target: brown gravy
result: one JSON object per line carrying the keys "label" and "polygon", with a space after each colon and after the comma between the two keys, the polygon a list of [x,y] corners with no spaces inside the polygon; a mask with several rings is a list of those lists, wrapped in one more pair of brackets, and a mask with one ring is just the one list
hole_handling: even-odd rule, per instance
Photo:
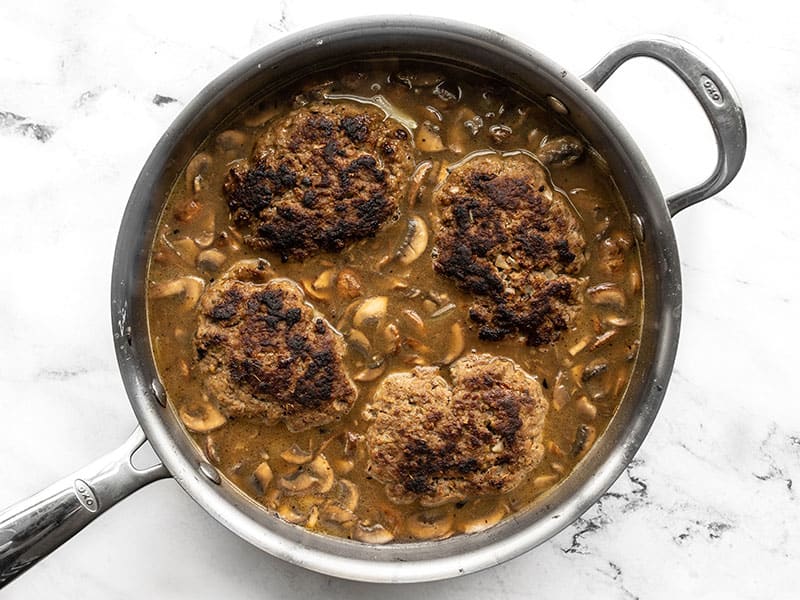
{"label": "brown gravy", "polygon": [[[637,353],[641,326],[642,281],[639,253],[625,208],[604,160],[589,147],[575,163],[563,155],[563,139],[574,140],[576,133],[553,112],[496,81],[448,66],[378,61],[316,76],[315,80],[271,95],[228,118],[201,146],[174,185],[159,224],[149,266],[148,321],[157,366],[170,401],[207,459],[253,500],[287,520],[319,532],[373,542],[434,539],[485,528],[526,507],[567,476],[609,424],[626,389]],[[399,219],[386,225],[375,237],[355,242],[338,253],[319,253],[300,262],[249,248],[232,225],[222,186],[231,165],[249,157],[256,139],[276,117],[322,93],[328,98],[368,99],[395,114],[401,125],[415,121],[416,167],[407,196],[399,199]],[[585,280],[581,309],[569,328],[553,343],[532,348],[518,335],[498,341],[482,341],[467,313],[473,297],[432,270],[431,247],[437,217],[431,194],[454,164],[475,152],[529,152],[548,162],[553,185],[564,194],[581,222],[588,261],[577,276]],[[422,365],[446,364],[473,351],[511,358],[541,383],[550,405],[546,420],[544,459],[518,487],[503,495],[489,495],[434,507],[393,504],[387,497],[383,485],[368,475],[362,411],[384,375]],[[306,298],[344,337],[347,345],[345,364],[359,391],[353,410],[338,422],[291,434],[284,424],[267,425],[260,419],[226,419],[206,401],[193,343],[199,293],[238,260],[265,258],[278,276],[293,280],[305,288]],[[423,251],[409,263],[396,259],[408,235],[411,220],[431,233]],[[358,309],[377,311],[377,318],[358,328],[352,321]],[[300,470],[312,473],[313,485],[297,483]]]}

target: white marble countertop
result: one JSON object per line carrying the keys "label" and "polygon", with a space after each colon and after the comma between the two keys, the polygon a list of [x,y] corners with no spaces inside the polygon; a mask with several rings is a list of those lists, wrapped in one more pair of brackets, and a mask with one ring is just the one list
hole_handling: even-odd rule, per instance
{"label": "white marble countertop", "polygon": [[[409,0],[380,10],[435,15],[477,22],[522,40],[579,74],[615,45],[644,33],[668,33],[695,43],[723,67],[741,95],[749,128],[749,154],[739,178],[719,196],[681,213],[675,220],[684,278],[683,330],[675,370],[661,413],[632,465],[600,502],[553,540],[502,566],[447,582],[401,586],[357,584],[307,572],[259,552],[218,525],[171,480],[155,483],[116,507],[1,593],[4,598],[310,598],[425,597],[444,598],[602,597],[615,598],[797,598],[800,581],[800,504],[794,481],[800,480],[800,386],[794,377],[800,305],[800,213],[796,209],[800,154],[792,144],[800,126],[800,39],[795,31],[799,13],[788,3],[738,3],[735,13],[725,2],[595,3],[575,1],[497,6],[498,11],[459,2]],[[0,3],[0,257],[0,476],[0,507],[24,497],[119,445],[136,425],[117,370],[109,325],[108,289],[115,237],[128,194],[151,148],[174,117],[203,85],[239,58],[288,32],[336,18],[376,13],[375,3],[298,0],[224,3],[215,7],[151,1],[119,4],[49,1]],[[714,161],[713,140],[696,104],[668,71],[643,60],[624,67],[601,92],[638,140],[667,193],[697,182],[709,172]],[[155,96],[174,98],[175,102],[154,103]]]}

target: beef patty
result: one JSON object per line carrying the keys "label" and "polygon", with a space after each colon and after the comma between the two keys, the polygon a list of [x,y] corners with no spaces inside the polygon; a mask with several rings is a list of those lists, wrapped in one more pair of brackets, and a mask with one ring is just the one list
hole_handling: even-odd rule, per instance
{"label": "beef patty", "polygon": [[206,389],[227,416],[263,417],[268,423],[283,421],[290,431],[299,431],[328,423],[349,412],[358,393],[343,367],[344,342],[331,326],[306,303],[302,291],[288,279],[272,279],[264,283],[228,278],[213,283],[205,292],[200,301],[199,320],[195,341],[199,369],[204,376]]}
{"label": "beef patty", "polygon": [[434,203],[438,211],[440,223],[435,235],[433,265],[436,272],[455,281],[458,286],[476,296],[468,314],[479,326],[479,338],[486,340],[498,340],[516,332],[522,333],[530,346],[551,343],[565,330],[579,308],[581,281],[575,277],[585,262],[584,250],[585,244],[578,221],[566,203],[553,189],[543,167],[533,159],[523,154],[508,155],[484,155],[469,160],[452,171],[434,193]]}
{"label": "beef patty", "polygon": [[276,251],[284,260],[292,258],[301,260],[320,251],[337,252],[353,241],[375,235],[382,225],[397,214],[399,201],[414,166],[412,141],[406,130],[376,107],[360,103],[319,101],[305,105],[273,123],[258,140],[250,160],[231,169],[224,188],[233,221],[244,234],[246,243],[255,248]]}
{"label": "beef patty", "polygon": [[452,386],[443,379],[437,367],[416,367],[413,371],[390,374],[382,381],[364,415],[371,423],[366,434],[369,453],[368,473],[386,485],[387,496],[396,503],[409,503],[418,499],[423,506],[433,506],[475,495],[506,492],[516,487],[543,457],[542,431],[548,405],[539,384],[509,359],[482,354],[464,357],[451,366]]}

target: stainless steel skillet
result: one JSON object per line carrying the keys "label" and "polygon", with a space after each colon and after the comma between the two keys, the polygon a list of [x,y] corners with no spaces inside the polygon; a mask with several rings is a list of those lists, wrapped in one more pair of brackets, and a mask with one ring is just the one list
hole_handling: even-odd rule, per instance
{"label": "stainless steel skillet", "polygon": [[[633,41],[611,52],[583,77],[576,77],[537,52],[496,32],[452,21],[407,17],[375,17],[325,25],[286,37],[240,61],[206,87],[176,119],[153,150],[132,191],[117,240],[111,288],[112,325],[120,371],[140,428],[119,448],[36,495],[0,512],[0,586],[9,582],[127,495],[155,480],[171,476],[218,521],[260,549],[300,566],[343,578],[383,582],[405,582],[441,579],[490,567],[535,547],[574,521],[608,489],[632,459],[653,422],[665,392],[677,348],[681,310],[680,270],[671,217],[685,208],[717,193],[734,178],[744,158],[746,139],[744,117],[735,93],[720,70],[697,50],[675,38],[651,37]],[[428,59],[499,75],[517,88],[543,100],[566,117],[606,159],[631,213],[643,260],[645,307],[640,355],[624,399],[609,428],[571,475],[530,509],[484,532],[439,541],[377,546],[319,535],[281,521],[242,495],[209,464],[184,432],[168,404],[154,365],[145,314],[146,267],[158,218],[171,184],[208,132],[234,109],[254,97],[315,70],[365,58],[379,57]],[[712,176],[694,188],[665,199],[635,142],[594,93],[623,62],[641,56],[654,58],[672,69],[695,95],[712,125],[718,147],[718,161]],[[141,471],[133,466],[130,455],[147,440],[163,463]]]}

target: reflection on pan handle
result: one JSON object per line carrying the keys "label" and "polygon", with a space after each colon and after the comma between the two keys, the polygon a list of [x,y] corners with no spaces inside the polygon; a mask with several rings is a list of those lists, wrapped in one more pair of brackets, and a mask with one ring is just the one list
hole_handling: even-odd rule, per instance
{"label": "reflection on pan handle", "polygon": [[710,123],[716,139],[718,156],[716,167],[711,176],[699,185],[671,196],[665,201],[672,216],[689,206],[715,195],[728,185],[738,172],[744,159],[746,146],[746,126],[740,102],[730,83],[719,68],[699,50],[679,39],[665,36],[651,36],[631,41],[610,52],[582,78],[593,90],[598,90],[609,77],[625,62],[635,57],[647,57],[657,60],[672,70],[689,88],[701,105]]}
{"label": "reflection on pan handle", "polygon": [[138,427],[122,446],[31,497],[0,512],[0,589],[54,550],[108,509],[135,491],[152,482],[169,476],[167,469],[161,464],[138,470],[132,463],[132,455],[146,442],[145,433]]}

